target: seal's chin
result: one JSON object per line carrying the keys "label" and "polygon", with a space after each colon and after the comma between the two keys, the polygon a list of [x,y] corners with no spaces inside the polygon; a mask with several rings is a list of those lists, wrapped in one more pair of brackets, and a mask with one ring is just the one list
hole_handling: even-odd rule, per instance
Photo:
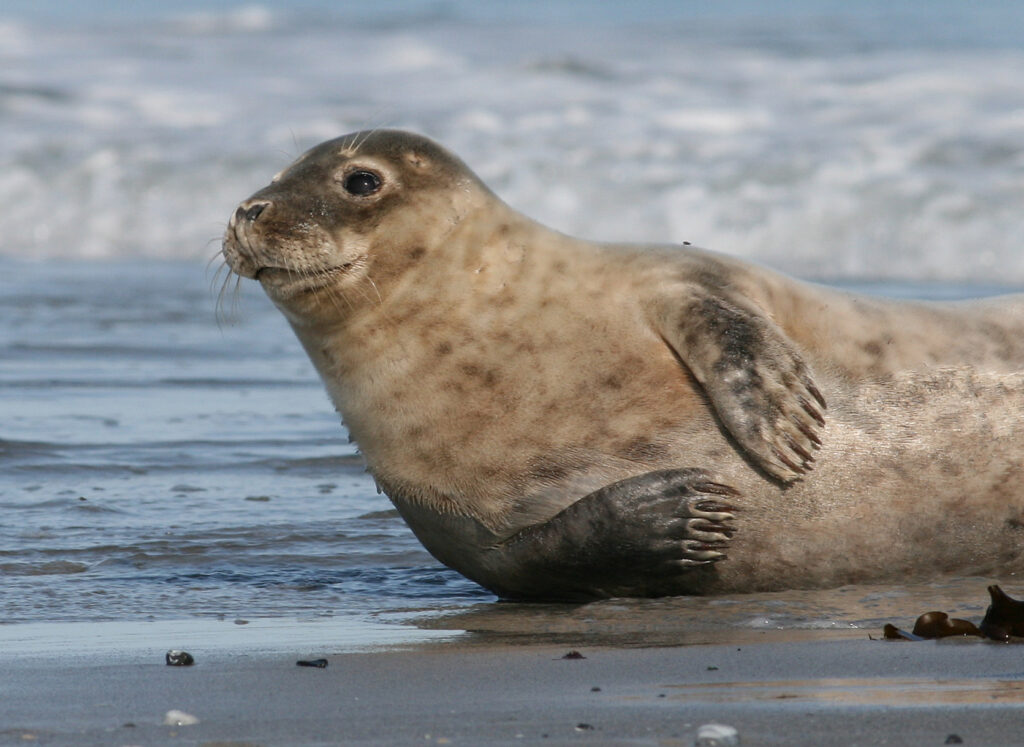
{"label": "seal's chin", "polygon": [[266,292],[274,298],[287,299],[310,294],[330,288],[341,278],[352,271],[352,262],[336,266],[316,269],[294,270],[271,266],[257,268],[252,277],[260,282]]}

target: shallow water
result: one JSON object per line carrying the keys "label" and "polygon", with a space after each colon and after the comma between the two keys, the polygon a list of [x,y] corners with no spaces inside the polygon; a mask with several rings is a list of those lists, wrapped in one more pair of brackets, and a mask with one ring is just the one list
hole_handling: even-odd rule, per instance
{"label": "shallow water", "polygon": [[205,615],[330,614],[491,597],[468,582],[435,564],[421,548],[365,473],[302,350],[279,314],[256,293],[247,294],[236,323],[218,325],[208,278],[201,265],[165,263],[2,263],[0,288],[0,386],[0,510],[6,518],[0,525],[0,619],[7,621],[101,619]]}
{"label": "shallow water", "polygon": [[[836,591],[749,595],[725,599],[615,600],[582,606],[495,605],[493,596],[431,559],[372,484],[291,329],[252,282],[226,294],[218,323],[216,285],[210,271],[197,264],[160,262],[0,262],[0,485],[0,622],[264,618],[268,617],[413,620],[426,627],[473,630],[491,637],[532,635],[653,644],[703,639],[715,631],[827,630],[874,629],[888,619],[936,608],[979,618],[986,603],[985,584],[1000,580],[1013,594],[1015,579],[956,579],[920,586],[850,587]],[[865,291],[952,299],[994,290],[967,286],[902,284],[853,286]]]}

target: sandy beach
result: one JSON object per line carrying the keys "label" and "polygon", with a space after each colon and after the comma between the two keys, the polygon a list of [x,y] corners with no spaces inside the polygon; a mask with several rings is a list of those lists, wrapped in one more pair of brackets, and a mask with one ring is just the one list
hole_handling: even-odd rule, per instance
{"label": "sandy beach", "polygon": [[[442,632],[437,640],[424,639],[424,632],[394,627],[390,643],[376,647],[382,632],[364,629],[362,638],[337,622],[223,621],[94,625],[76,625],[78,646],[58,643],[62,626],[3,626],[0,659],[0,744],[261,744],[265,745],[370,744],[619,744],[692,745],[702,724],[717,723],[734,726],[743,745],[1008,745],[1019,744],[1024,715],[1024,649],[1015,645],[966,640],[914,643],[871,641],[867,631],[727,631],[694,635],[691,645],[644,647],[641,635],[633,646],[587,645],[587,636],[576,633],[525,635]],[[163,662],[166,646],[187,644],[197,660],[193,667],[170,667]],[[178,726],[163,723],[171,710],[197,718],[198,723]],[[325,657],[327,668],[299,667],[295,661]]]}

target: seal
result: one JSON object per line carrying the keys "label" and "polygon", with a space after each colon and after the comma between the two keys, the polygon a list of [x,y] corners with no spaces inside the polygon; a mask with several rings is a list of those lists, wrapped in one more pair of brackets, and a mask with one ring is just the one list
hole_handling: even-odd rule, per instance
{"label": "seal", "polygon": [[549,230],[505,205],[458,158],[427,138],[397,130],[351,134],[313,147],[237,208],[226,229],[222,252],[233,273],[257,280],[294,328],[374,478],[427,549],[442,562],[506,599],[560,599],[772,590],[931,576],[943,572],[986,574],[1024,569],[1024,296],[955,303],[907,302],[860,296],[795,280],[768,269],[698,248],[590,243]]}

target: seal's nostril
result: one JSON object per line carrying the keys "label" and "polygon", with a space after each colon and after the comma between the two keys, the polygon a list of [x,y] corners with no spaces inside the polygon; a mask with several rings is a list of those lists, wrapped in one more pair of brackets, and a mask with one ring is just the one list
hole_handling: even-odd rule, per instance
{"label": "seal's nostril", "polygon": [[256,221],[269,203],[265,202],[258,202],[250,205],[248,207],[244,206],[239,207],[238,212],[239,216],[249,221]]}

